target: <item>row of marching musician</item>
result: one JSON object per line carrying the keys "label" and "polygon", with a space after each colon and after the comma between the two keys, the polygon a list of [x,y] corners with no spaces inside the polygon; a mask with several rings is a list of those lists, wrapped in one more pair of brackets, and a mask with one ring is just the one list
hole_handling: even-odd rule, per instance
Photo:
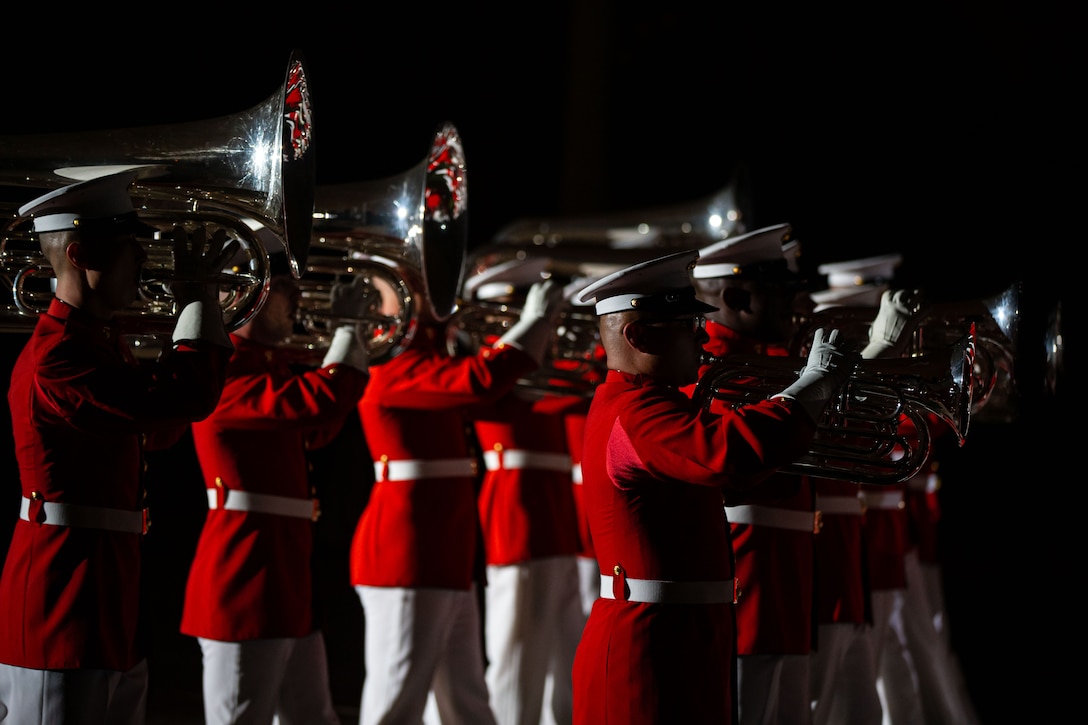
{"label": "row of marching musician", "polygon": [[[898,365],[927,310],[911,293],[889,290],[888,258],[832,267],[830,276],[879,261],[882,279],[865,289],[863,333],[797,303],[845,304],[834,292],[803,296],[788,224],[710,239],[692,248],[609,247],[587,262],[563,244],[540,256],[525,248],[501,266],[468,264],[465,230],[467,187],[460,139],[449,125],[440,128],[428,157],[408,173],[360,187],[320,189],[312,232],[285,203],[267,216],[250,204],[241,223],[226,199],[168,232],[146,224],[156,171],[137,163],[46,192],[18,208],[52,277],[32,310],[29,284],[16,283],[18,312],[35,323],[13,371],[8,397],[22,488],[19,516],[0,579],[0,717],[21,723],[144,722],[148,688],[146,613],[140,611],[141,535],[147,532],[143,461],[191,430],[209,507],[185,587],[181,632],[199,641],[206,722],[340,722],[329,689],[327,655],[313,600],[313,527],[320,511],[307,470],[307,454],[334,441],[349,415],[358,415],[371,457],[344,485],[371,485],[351,543],[349,575],[365,614],[361,723],[437,720],[445,723],[598,722],[871,722],[942,711],[949,722],[971,721],[945,641],[933,640],[944,613],[922,610],[924,543],[910,543],[905,515],[916,487],[933,504],[931,441],[942,428],[963,440],[975,388],[970,332],[939,365]],[[168,322],[141,320],[146,266],[164,249],[172,268],[155,280],[168,300]],[[285,150],[306,158],[306,104],[294,99]],[[896,519],[887,535],[877,524],[884,512]],[[228,316],[241,295],[250,300],[236,318]],[[883,540],[900,547],[877,560]],[[295,65],[284,90],[299,88]],[[913,663],[903,679],[891,664]],[[244,295],[230,285],[257,280]]]}
{"label": "row of marching musician", "polygon": [[[598,250],[591,262],[574,241],[540,253],[528,247],[498,263],[484,249],[471,265],[457,327],[461,337],[479,342],[515,320],[526,291],[546,277],[589,299],[571,298],[559,313],[545,366],[520,380],[514,398],[535,409],[503,439],[480,436],[484,453],[531,458],[540,450],[554,457],[563,444],[548,445],[558,417],[565,424],[580,538],[577,558],[583,611],[588,615],[595,600],[607,628],[586,640],[573,671],[575,722],[662,722],[676,718],[696,722],[972,722],[976,719],[947,636],[934,527],[938,465],[931,455],[931,437],[943,433],[963,441],[974,388],[966,349],[936,366],[851,366],[837,393],[819,401],[811,417],[819,425],[808,444],[768,468],[755,488],[720,479],[722,469],[712,464],[728,524],[724,534],[733,567],[724,582],[682,581],[691,575],[674,569],[669,577],[645,577],[670,537],[698,541],[696,519],[666,506],[651,492],[663,476],[684,479],[686,450],[697,457],[700,444],[672,438],[673,419],[662,410],[652,416],[645,450],[625,429],[621,451],[614,436],[585,436],[586,415],[602,387],[624,370],[607,339],[622,329],[623,345],[640,349],[638,359],[679,356],[693,333],[703,354],[699,382],[674,380],[703,411],[734,411],[798,385],[782,373],[804,365],[795,355],[827,344],[814,320],[861,338],[863,360],[908,355],[915,327],[933,311],[918,291],[890,289],[900,255],[886,255],[820,266],[829,288],[813,291],[797,265],[799,246],[786,223],[708,243],[693,257],[646,249],[647,262],[606,265],[608,250]],[[491,574],[510,570],[489,559],[485,620],[490,628],[517,624],[530,610],[542,626],[550,599],[531,595],[545,587],[533,584],[537,562],[553,553],[524,554],[516,587]],[[671,654],[647,649],[654,625],[623,622],[624,616],[654,618],[655,605],[708,603],[728,601],[736,620],[735,633],[715,642],[708,626],[687,635],[670,628]],[[538,711],[538,691],[525,682],[552,682],[554,650],[523,637],[504,650],[509,635],[488,642],[489,662],[516,660],[523,679],[520,696],[503,687],[502,670],[488,670],[492,700],[521,697]],[[524,521],[554,531],[556,506],[541,507],[522,496],[480,499],[486,543]],[[604,321],[635,312],[681,337],[658,353],[627,324],[617,327]],[[583,473],[585,458],[604,449],[607,483],[635,498],[622,503],[592,495]],[[877,407],[869,398],[895,394],[891,426],[868,426]],[[647,385],[641,376],[669,378],[669,364],[639,370],[635,386]],[[573,595],[568,592],[566,605],[554,605],[556,633],[562,633]],[[685,548],[703,577],[713,569],[703,557]],[[718,655],[736,650],[736,660],[692,655],[709,647]],[[647,308],[659,296],[677,306],[667,312]],[[664,509],[669,522],[653,529],[653,508]],[[681,284],[689,278],[700,307],[687,300]],[[759,364],[767,357],[795,360],[790,367]],[[615,542],[640,531],[632,552]],[[540,663],[538,677],[531,681],[524,658]],[[585,313],[601,317],[600,327],[581,324]],[[709,670],[723,683],[713,690],[703,677]],[[527,612],[499,617],[515,601]],[[619,598],[636,606],[612,612]],[[653,443],[672,443],[668,457]],[[548,592],[567,590],[549,579]],[[873,380],[898,389],[886,394]],[[759,457],[774,460],[771,450],[759,450]],[[956,391],[941,398],[941,384]],[[917,460],[904,451],[921,447]],[[690,261],[690,276],[677,276]]]}

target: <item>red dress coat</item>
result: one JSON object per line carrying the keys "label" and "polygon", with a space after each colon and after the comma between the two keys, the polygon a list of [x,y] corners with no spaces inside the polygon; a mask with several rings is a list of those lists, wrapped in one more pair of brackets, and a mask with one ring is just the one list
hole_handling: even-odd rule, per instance
{"label": "red dress coat", "polygon": [[[815,644],[814,564],[815,550],[815,497],[809,476],[775,472],[757,487],[747,491],[725,490],[726,506],[748,506],[763,507],[771,513],[783,511],[792,518],[810,520],[812,524],[801,530],[734,521],[736,515],[730,518],[731,538],[741,596],[736,606],[737,626],[737,650],[739,655],[770,654],[810,654]],[[784,349],[745,338],[726,326],[708,320],[706,329],[711,340],[703,347],[714,356],[726,356],[730,354],[780,356],[787,354]]]}
{"label": "red dress coat", "polygon": [[[579,410],[569,411],[564,417],[568,449],[570,452],[572,464],[572,483],[578,526],[578,556],[592,559],[596,558],[584,505],[582,466],[583,446],[585,423],[588,410]],[[585,407],[588,409],[588,399]]]}
{"label": "red dress coat", "polygon": [[[585,504],[601,571],[620,579],[640,579],[673,582],[733,582],[733,571],[727,524],[722,511],[722,488],[749,486],[768,470],[794,459],[804,451],[815,430],[807,416],[790,401],[762,401],[735,413],[719,415],[702,410],[684,392],[643,377],[611,371],[595,393],[587,419],[583,463]],[[617,598],[599,598],[594,604],[578,648],[574,668],[574,722],[579,725],[662,723],[729,723],[734,709],[731,693],[734,626],[733,603],[670,603],[627,601],[623,584],[612,586]]]}
{"label": "red dress coat", "polygon": [[[571,482],[571,466],[566,444],[566,432],[561,411],[550,410],[550,405],[559,402],[548,396],[538,400],[528,400],[515,392],[502,397],[495,405],[475,410],[473,414],[476,436],[484,457],[499,465],[484,472],[478,499],[480,521],[483,532],[485,564],[501,566],[558,556],[574,557],[578,547],[577,517]],[[534,458],[528,465],[504,465],[510,456]]]}
{"label": "red dress coat", "polygon": [[871,591],[900,590],[907,587],[905,557],[909,543],[909,520],[905,502],[906,483],[885,485],[861,484],[866,498],[866,509],[864,527],[868,574]]}
{"label": "red dress coat", "polygon": [[[145,504],[142,480],[143,450],[176,442],[192,422],[211,414],[221,393],[229,349],[210,345],[167,351],[159,361],[138,365],[128,356],[116,330],[55,299],[40,319],[13,368],[8,395],[23,497],[55,503],[139,513]],[[20,519],[16,523],[0,582],[0,662],[33,669],[130,669],[146,656],[146,643],[138,629],[142,540],[140,533],[41,523]],[[32,500],[29,518],[38,517]]]}
{"label": "red dress coat", "polygon": [[871,621],[871,614],[866,610],[869,599],[865,561],[862,503],[859,497],[859,485],[851,482],[814,477],[812,481],[815,489],[817,506],[821,514],[821,529],[814,542],[816,563],[815,580],[815,597],[817,624],[842,623],[861,624]]}
{"label": "red dress coat", "polygon": [[[483,347],[476,354],[451,356],[446,348],[444,327],[423,327],[404,351],[371,370],[371,379],[358,407],[364,435],[378,469],[405,461],[427,462],[470,459],[465,413],[472,407],[494,402],[513,388],[519,378],[537,366],[532,357],[512,346]],[[352,586],[366,586],[468,590],[472,587],[477,538],[476,476],[472,473],[389,481],[378,475],[352,538],[350,557],[350,578]]]}
{"label": "red dress coat", "polygon": [[312,595],[311,557],[313,548],[313,520],[256,511],[222,508],[235,492],[275,496],[307,503],[313,498],[308,476],[306,451],[331,442],[367,386],[368,375],[348,365],[335,365],[295,374],[283,351],[232,335],[236,350],[228,367],[225,387],[216,412],[192,427],[194,444],[206,488],[219,498],[219,505],[208,511],[189,572],[180,630],[190,636],[233,642],[263,638],[303,637],[315,629]]}

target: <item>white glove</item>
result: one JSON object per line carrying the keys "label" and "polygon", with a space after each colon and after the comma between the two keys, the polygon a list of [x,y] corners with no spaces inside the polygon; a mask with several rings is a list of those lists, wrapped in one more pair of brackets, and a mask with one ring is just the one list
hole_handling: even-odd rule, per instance
{"label": "white glove", "polygon": [[367,316],[374,302],[380,299],[380,293],[362,276],[355,276],[351,283],[335,282],[330,291],[330,307],[333,316],[346,320],[359,320]]}
{"label": "white glove", "polygon": [[827,403],[849,377],[857,364],[859,355],[845,343],[839,341],[839,331],[833,328],[825,341],[823,328],[818,328],[815,332],[811,349],[805,366],[801,371],[797,380],[780,393],[771,397],[783,397],[795,399],[806,411],[815,422],[819,420]]}
{"label": "white glove", "polygon": [[354,326],[345,325],[336,328],[328,350],[322,362],[322,367],[338,364],[348,365],[362,372],[368,372],[369,358],[369,352],[365,343],[357,333]]}
{"label": "white glove", "polygon": [[233,350],[219,303],[218,277],[240,246],[240,242],[234,238],[228,245],[225,231],[220,229],[208,240],[203,225],[194,232],[191,240],[183,227],[177,225],[173,232],[173,249],[176,280],[168,287],[180,310],[172,337],[173,344],[185,341],[201,340]]}
{"label": "white glove", "polygon": [[861,352],[863,359],[870,359],[898,354],[905,345],[909,336],[908,326],[920,318],[921,306],[919,302],[919,290],[886,290],[882,295],[879,310],[870,327],[869,342]]}
{"label": "white glove", "polygon": [[552,338],[555,324],[563,302],[562,294],[563,290],[551,278],[534,283],[528,292],[519,320],[495,343],[494,347],[505,345],[516,347],[527,353],[540,365],[543,361],[548,345]]}

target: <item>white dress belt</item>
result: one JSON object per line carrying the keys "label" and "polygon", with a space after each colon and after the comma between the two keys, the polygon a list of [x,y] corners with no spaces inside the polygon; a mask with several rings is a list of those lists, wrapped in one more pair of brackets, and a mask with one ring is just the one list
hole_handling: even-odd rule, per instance
{"label": "white dress belt", "polygon": [[91,528],[130,533],[145,534],[150,524],[147,508],[135,511],[93,506],[52,502],[41,502],[40,514],[34,519],[30,519],[30,508],[32,503],[39,503],[24,496],[21,501],[20,512],[20,519],[46,525]]}
{"label": "white dress belt", "polygon": [[864,504],[859,494],[851,496],[845,495],[822,495],[816,494],[816,508],[823,514],[863,515],[864,510]]}
{"label": "white dress belt", "polygon": [[207,488],[206,492],[209,509],[220,508],[224,510],[252,512],[307,519],[316,521],[320,513],[318,499],[302,499],[230,489],[226,491],[226,499],[223,506],[219,506],[219,488]]}
{"label": "white dress belt", "polygon": [[582,468],[581,463],[574,463],[571,468],[572,480],[574,484],[583,484],[582,472]]}
{"label": "white dress belt", "polygon": [[571,472],[571,461],[569,455],[562,453],[545,452],[517,449],[505,449],[501,450],[485,450],[482,455],[487,471],[526,469],[539,469],[567,473]]}
{"label": "white dress belt", "polygon": [[[737,599],[736,581],[698,581],[694,582],[678,581],[646,580],[626,578],[625,583],[628,594],[626,601],[647,603],[688,604],[735,603]],[[613,588],[613,576],[601,574],[600,598],[615,599]]]}
{"label": "white dress belt", "polygon": [[476,460],[469,458],[424,460],[390,460],[383,456],[381,460],[373,462],[376,482],[391,481],[406,481],[430,478],[453,477],[473,477],[477,475],[477,464]]}
{"label": "white dress belt", "polygon": [[744,524],[818,533],[820,528],[820,512],[802,511],[755,505],[725,506],[726,519],[732,524]]}
{"label": "white dress belt", "polygon": [[938,474],[933,472],[916,475],[908,480],[908,486],[910,490],[918,492],[934,493],[940,489],[940,479]]}
{"label": "white dress belt", "polygon": [[902,490],[893,490],[895,491],[878,492],[864,491],[865,504],[867,508],[886,510],[893,510],[905,508],[904,494]]}

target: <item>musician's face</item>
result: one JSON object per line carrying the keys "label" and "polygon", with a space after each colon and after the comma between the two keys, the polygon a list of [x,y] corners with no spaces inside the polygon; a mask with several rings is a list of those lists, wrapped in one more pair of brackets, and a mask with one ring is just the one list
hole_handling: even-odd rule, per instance
{"label": "musician's face", "polygon": [[268,296],[258,316],[264,339],[281,341],[285,340],[293,333],[301,298],[301,294],[298,282],[289,274],[274,275],[270,280]]}
{"label": "musician's face", "polygon": [[80,240],[80,252],[86,271],[88,284],[111,310],[117,311],[127,308],[136,300],[143,266],[147,258],[147,254],[135,236],[128,234],[118,237]]}

